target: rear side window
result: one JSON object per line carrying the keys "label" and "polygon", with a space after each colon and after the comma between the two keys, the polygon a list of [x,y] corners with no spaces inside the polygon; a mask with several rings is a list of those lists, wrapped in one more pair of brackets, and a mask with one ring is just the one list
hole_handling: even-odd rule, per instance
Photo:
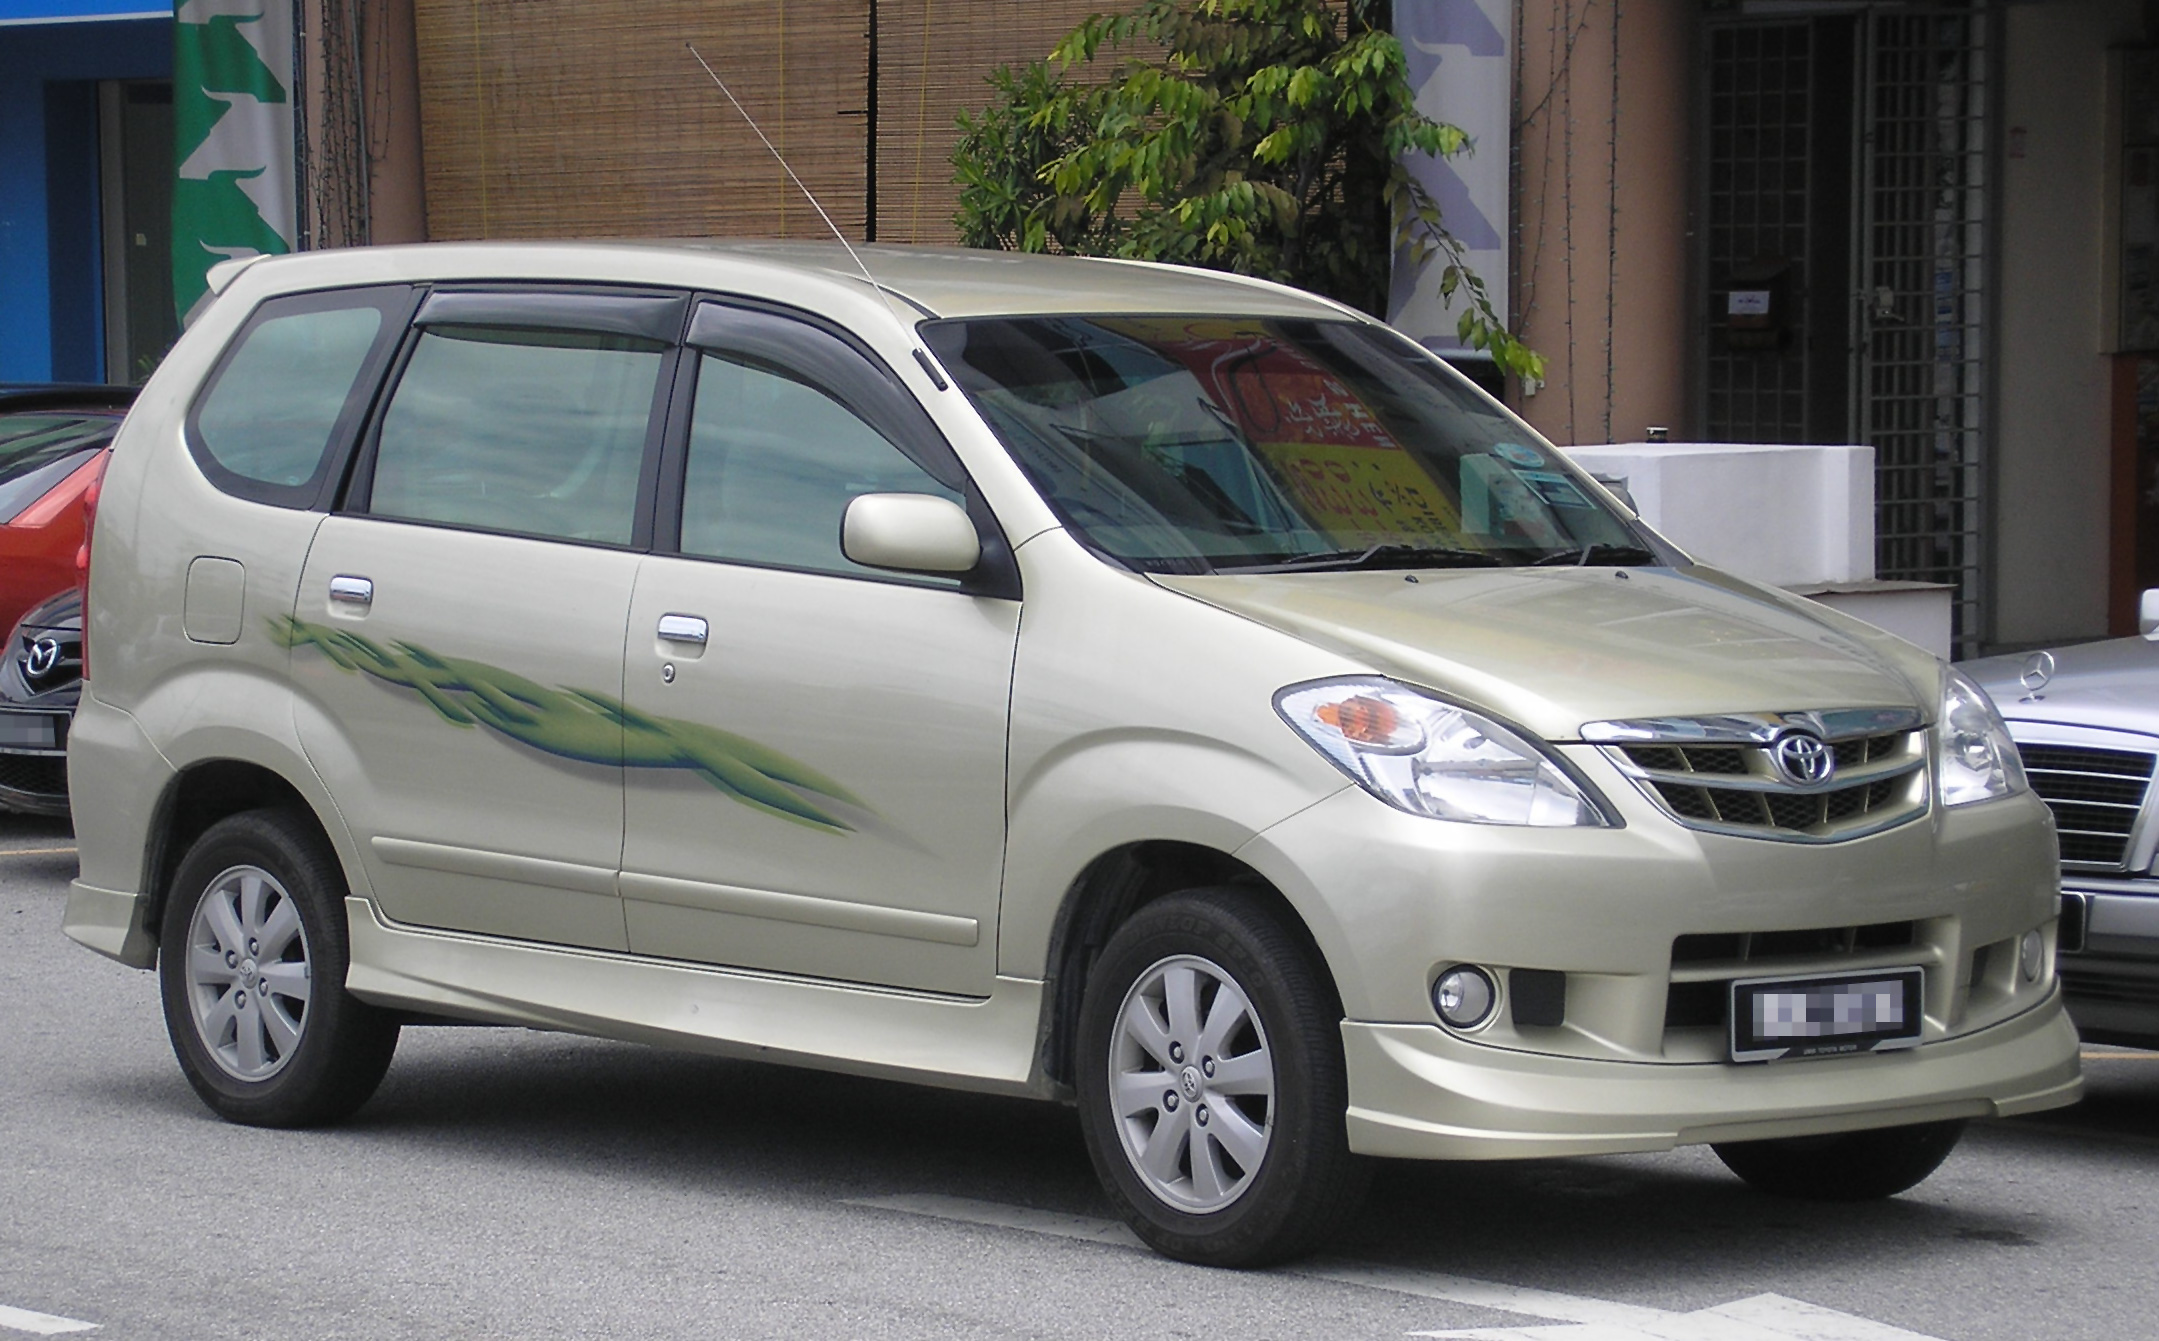
{"label": "rear side window", "polygon": [[383,414],[373,463],[368,512],[390,518],[615,545],[632,544],[648,438],[668,344],[632,334],[442,323],[424,328]]}
{"label": "rear side window", "polygon": [[409,308],[409,290],[394,288],[297,295],[263,303],[238,335],[195,410],[190,438],[197,462],[224,491],[284,506],[310,507],[322,496],[335,449],[347,441],[364,409],[380,365]]}

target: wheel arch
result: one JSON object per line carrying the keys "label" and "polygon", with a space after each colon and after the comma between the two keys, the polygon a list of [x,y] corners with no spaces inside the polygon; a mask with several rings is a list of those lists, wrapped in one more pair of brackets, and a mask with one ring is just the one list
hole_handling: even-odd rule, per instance
{"label": "wheel arch", "polygon": [[1307,923],[1287,897],[1258,870],[1224,850],[1185,841],[1156,839],[1126,842],[1094,858],[1073,881],[1060,906],[1048,947],[1044,1021],[1039,1060],[1041,1072],[1062,1098],[1071,1094],[1079,1014],[1089,976],[1109,938],[1137,911],[1161,898],[1195,888],[1232,887],[1267,907],[1296,938],[1338,1008],[1340,995],[1328,960]]}
{"label": "wheel arch", "polygon": [[344,866],[334,835],[304,791],[277,770],[258,762],[237,758],[221,757],[199,760],[181,768],[165,786],[156,805],[145,850],[142,888],[147,902],[142,924],[156,937],[174,875],[190,847],[209,827],[232,815],[259,809],[283,809],[311,824]]}

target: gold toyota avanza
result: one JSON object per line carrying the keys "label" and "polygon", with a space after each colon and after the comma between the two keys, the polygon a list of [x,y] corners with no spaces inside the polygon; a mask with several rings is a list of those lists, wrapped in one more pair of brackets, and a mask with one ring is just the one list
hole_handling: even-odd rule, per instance
{"label": "gold toyota avanza", "polygon": [[119,433],[95,516],[84,693],[69,752],[81,860],[67,934],[161,978],[167,1027],[186,1077],[228,1119],[284,1127],[339,1120],[368,1099],[412,1017],[523,1025],[1075,1103],[1107,1194],[1146,1241],[1188,1260],[1253,1265],[1312,1248],[1351,1210],[1375,1158],[1499,1159],[1711,1145],[1742,1178],[1773,1193],[1855,1199],[1899,1193],[1942,1161],[1966,1120],[2064,1105],[2078,1094],[2076,1048],[2055,981],[2056,843],[1988,697],[1937,659],[1858,622],[1690,562],[1508,412],[1395,332],[1333,304],[1261,282],[1140,264],[867,248],[867,275],[839,248],[607,244],[390,247],[231,263]]}

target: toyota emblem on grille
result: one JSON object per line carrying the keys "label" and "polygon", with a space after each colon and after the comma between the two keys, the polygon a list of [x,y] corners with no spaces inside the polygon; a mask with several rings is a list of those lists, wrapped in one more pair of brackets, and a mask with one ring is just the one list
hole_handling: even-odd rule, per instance
{"label": "toyota emblem on grille", "polygon": [[36,679],[49,675],[59,664],[63,650],[58,640],[50,636],[43,636],[32,642],[23,657],[24,671],[29,678]]}
{"label": "toyota emblem on grille", "polygon": [[1829,781],[1835,770],[1834,752],[1822,739],[1808,732],[1794,731],[1779,738],[1772,747],[1771,754],[1778,771],[1787,781],[1799,785],[1816,785]]}

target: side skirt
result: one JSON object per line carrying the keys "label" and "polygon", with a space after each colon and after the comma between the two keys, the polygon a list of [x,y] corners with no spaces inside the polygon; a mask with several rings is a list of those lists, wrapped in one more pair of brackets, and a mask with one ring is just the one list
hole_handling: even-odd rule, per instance
{"label": "side skirt", "polygon": [[367,898],[347,897],[351,955],[348,990],[372,1004],[461,1019],[542,1029],[992,1093],[1051,1098],[1054,1089],[1037,1065],[1045,985],[1039,980],[998,977],[988,998],[959,997],[817,980],[409,927],[385,920]]}

